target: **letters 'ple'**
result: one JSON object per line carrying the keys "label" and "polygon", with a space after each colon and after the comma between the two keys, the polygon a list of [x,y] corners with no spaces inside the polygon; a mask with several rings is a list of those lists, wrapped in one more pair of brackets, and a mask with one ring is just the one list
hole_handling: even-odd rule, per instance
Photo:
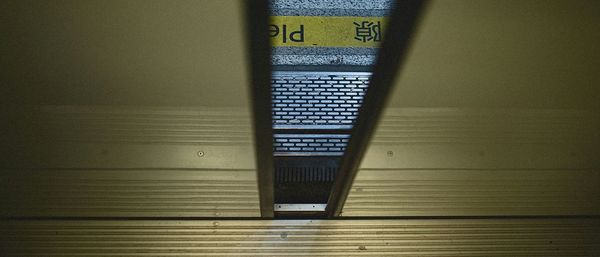
{"label": "letters 'ple'", "polygon": [[294,30],[288,30],[288,28],[286,24],[281,25],[281,27],[271,24],[269,26],[269,34],[271,38],[278,37],[280,34],[282,37],[282,42],[287,44],[288,40],[292,42],[304,42],[304,25],[300,25],[298,30],[294,31]]}

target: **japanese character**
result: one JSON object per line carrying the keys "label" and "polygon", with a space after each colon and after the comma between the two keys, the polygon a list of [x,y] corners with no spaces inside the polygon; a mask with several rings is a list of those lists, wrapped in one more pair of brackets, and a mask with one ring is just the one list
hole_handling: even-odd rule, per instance
{"label": "japanese character", "polygon": [[363,21],[359,23],[353,22],[356,27],[356,31],[355,29],[356,34],[355,39],[359,41],[365,42],[370,41],[378,42],[381,41],[381,28],[379,20],[376,24],[374,22],[364,21]]}

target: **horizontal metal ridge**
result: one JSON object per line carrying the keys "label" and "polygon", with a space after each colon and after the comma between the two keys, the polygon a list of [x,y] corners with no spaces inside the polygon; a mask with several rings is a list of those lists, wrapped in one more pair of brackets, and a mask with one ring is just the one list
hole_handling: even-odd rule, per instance
{"label": "horizontal metal ridge", "polygon": [[158,168],[173,169],[184,168],[207,169],[255,169],[254,151],[251,125],[248,111],[241,108],[218,108],[214,107],[192,108],[145,107],[67,106],[42,106],[29,109],[22,115],[13,115],[5,125],[7,133],[0,133],[0,142],[7,142],[12,147],[1,150],[6,161],[0,164],[0,168],[108,169],[133,169]]}
{"label": "horizontal metal ridge", "polygon": [[500,220],[489,219],[483,220],[240,220],[167,221],[1,221],[0,232],[3,256],[244,256],[459,256],[597,256],[600,252],[600,222],[596,219],[548,219],[540,220],[504,219]]}
{"label": "horizontal metal ridge", "polygon": [[600,123],[595,112],[583,110],[553,110],[541,109],[537,110],[509,109],[485,109],[481,110],[452,108],[388,108],[378,126],[372,142],[374,144],[425,143],[512,143],[575,143],[600,141]]}
{"label": "horizontal metal ridge", "polygon": [[404,169],[392,170],[382,170],[364,169],[359,171],[343,210],[343,216],[478,216],[490,215],[494,216],[511,215],[600,215],[600,174],[595,170],[430,170],[426,169],[416,170]]}
{"label": "horizontal metal ridge", "polygon": [[274,77],[290,76],[291,77],[301,77],[322,76],[370,76],[373,74],[370,72],[344,71],[342,72],[338,71],[274,71],[273,74]]}
{"label": "horizontal metal ridge", "polygon": [[187,217],[259,217],[259,211],[255,170],[127,170],[3,170],[0,176],[0,214],[5,217]]}
{"label": "horizontal metal ridge", "polygon": [[243,109],[206,107],[200,108],[153,108],[123,107],[119,108],[94,106],[81,107],[67,106],[46,106],[39,108],[38,119],[37,123],[44,128],[43,139],[54,141],[99,142],[154,143],[195,144],[251,144],[251,132],[249,112]]}
{"label": "horizontal metal ridge", "polygon": [[595,153],[600,152],[600,120],[596,118],[597,114],[592,110],[532,109],[478,109],[456,108],[388,108],[378,125],[361,164],[361,168],[372,169],[564,169],[595,169],[600,167],[600,162]]}

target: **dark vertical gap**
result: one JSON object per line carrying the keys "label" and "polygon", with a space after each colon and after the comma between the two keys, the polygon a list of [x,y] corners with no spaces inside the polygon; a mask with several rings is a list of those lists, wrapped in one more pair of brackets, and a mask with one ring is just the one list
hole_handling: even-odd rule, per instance
{"label": "dark vertical gap", "polygon": [[315,181],[319,182],[323,181],[321,180],[322,176],[322,173],[317,173],[316,176]]}
{"label": "dark vertical gap", "polygon": [[246,17],[249,60],[250,76],[250,90],[252,98],[252,105],[257,174],[261,216],[264,218],[270,218],[274,217],[274,183],[273,168],[274,168],[272,151],[273,141],[272,121],[271,112],[271,91],[270,87],[271,75],[271,46],[268,34],[269,14],[269,4],[268,0],[253,0],[251,1],[244,1],[246,10]]}
{"label": "dark vertical gap", "polygon": [[335,179],[335,170],[332,168],[330,168],[330,170],[328,174],[329,178],[330,181],[334,181]]}
{"label": "dark vertical gap", "polygon": [[403,0],[396,2],[395,7],[391,14],[389,25],[375,64],[371,81],[355,124],[352,130],[352,134],[340,163],[327,204],[326,212],[328,217],[339,216],[358,170],[360,164],[385,104],[394,80],[396,73],[401,67],[402,61],[405,57],[419,17],[425,4],[425,0]]}

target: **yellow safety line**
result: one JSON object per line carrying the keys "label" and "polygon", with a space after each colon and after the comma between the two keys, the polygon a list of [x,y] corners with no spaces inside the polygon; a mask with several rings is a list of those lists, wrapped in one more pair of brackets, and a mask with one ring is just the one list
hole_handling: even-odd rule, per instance
{"label": "yellow safety line", "polygon": [[284,46],[305,47],[360,47],[373,48],[378,47],[382,39],[386,24],[386,17],[363,17],[341,16],[271,16],[271,20],[269,28],[269,34],[271,38],[272,45],[276,47]]}

